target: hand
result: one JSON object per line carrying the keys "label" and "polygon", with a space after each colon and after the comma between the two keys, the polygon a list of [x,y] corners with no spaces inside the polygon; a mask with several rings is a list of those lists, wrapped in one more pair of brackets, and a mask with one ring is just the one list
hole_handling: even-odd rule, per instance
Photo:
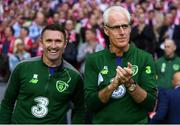
{"label": "hand", "polygon": [[131,84],[132,80],[133,81],[131,77],[132,77],[132,64],[128,62],[128,67],[121,68],[123,67],[118,66],[116,70],[116,75],[113,79],[113,80],[109,86],[110,88],[115,89],[120,85],[123,84],[127,87],[127,86],[131,86],[128,84]]}
{"label": "hand", "polygon": [[131,76],[132,78],[132,64],[128,62],[128,66],[123,68],[119,66],[118,66],[116,70],[117,74],[115,75],[118,77],[120,85],[121,84],[125,84],[123,85],[128,86],[130,81],[132,81]]}

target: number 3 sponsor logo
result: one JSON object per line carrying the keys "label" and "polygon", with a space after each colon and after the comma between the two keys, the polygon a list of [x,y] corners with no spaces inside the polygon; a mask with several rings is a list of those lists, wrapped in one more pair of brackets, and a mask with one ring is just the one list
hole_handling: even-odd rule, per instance
{"label": "number 3 sponsor logo", "polygon": [[151,67],[150,66],[146,66],[146,71],[145,69],[146,74],[150,74],[151,72]]}
{"label": "number 3 sponsor logo", "polygon": [[33,100],[38,103],[36,104],[38,105],[33,106],[31,109],[32,114],[36,117],[38,118],[42,118],[46,116],[48,112],[48,108],[47,107],[49,103],[49,102],[48,98],[44,97],[37,97]]}

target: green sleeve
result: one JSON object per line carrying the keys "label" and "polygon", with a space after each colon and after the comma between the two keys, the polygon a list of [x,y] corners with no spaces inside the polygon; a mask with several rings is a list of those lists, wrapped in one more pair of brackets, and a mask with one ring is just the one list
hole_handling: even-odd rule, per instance
{"label": "green sleeve", "polygon": [[78,77],[76,82],[77,82],[75,89],[73,93],[73,97],[72,100],[74,105],[73,110],[73,114],[72,123],[75,124],[81,124],[85,123],[85,113],[84,98],[83,85],[83,81],[81,77],[80,76]]}
{"label": "green sleeve", "polygon": [[140,86],[144,89],[146,90],[147,94],[147,96],[145,100],[141,103],[139,104],[149,111],[153,110],[156,100],[157,96],[157,89],[156,74],[155,66],[154,61],[152,57],[153,56],[146,56],[145,62],[143,66],[141,77],[140,82],[141,80]]}
{"label": "green sleeve", "polygon": [[0,112],[0,124],[11,123],[11,118],[14,107],[14,105],[18,95],[20,86],[19,83],[19,76],[18,78],[19,74],[18,76],[19,71],[19,67],[16,67],[14,71],[12,73],[8,82],[8,86],[6,90],[5,95],[1,103]]}
{"label": "green sleeve", "polygon": [[93,57],[90,55],[86,58],[85,68],[84,79],[84,83],[85,99],[85,104],[87,108],[87,110],[95,112],[103,107],[104,107],[105,104],[102,103],[99,98],[98,95],[99,90],[98,89],[98,68]]}

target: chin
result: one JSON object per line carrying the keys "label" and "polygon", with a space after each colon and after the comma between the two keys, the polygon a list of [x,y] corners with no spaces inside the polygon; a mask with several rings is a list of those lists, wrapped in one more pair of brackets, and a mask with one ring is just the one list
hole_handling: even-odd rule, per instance
{"label": "chin", "polygon": [[58,55],[50,55],[48,56],[49,60],[54,61],[61,59],[60,58],[60,56]]}
{"label": "chin", "polygon": [[120,42],[122,43],[118,43],[118,47],[121,48],[123,48],[128,46],[128,42]]}

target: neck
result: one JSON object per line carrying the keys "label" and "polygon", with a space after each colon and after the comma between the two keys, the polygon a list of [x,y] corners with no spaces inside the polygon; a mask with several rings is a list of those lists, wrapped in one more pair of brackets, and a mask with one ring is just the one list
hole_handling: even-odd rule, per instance
{"label": "neck", "polygon": [[21,54],[25,51],[23,50],[19,50],[15,53],[20,54]]}
{"label": "neck", "polygon": [[46,59],[43,55],[43,62],[49,67],[55,67],[59,66],[62,62],[62,60],[61,59],[53,61],[51,60]]}
{"label": "neck", "polygon": [[175,54],[170,54],[172,55],[168,55],[167,58],[173,58]]}
{"label": "neck", "polygon": [[110,45],[110,50],[113,54],[114,52],[116,56],[123,56],[123,53],[128,51],[129,47],[129,43],[128,46],[127,46],[123,48],[119,48],[115,46]]}
{"label": "neck", "polygon": [[88,40],[88,44],[91,46],[93,46],[97,44],[97,42],[93,40],[89,41]]}
{"label": "neck", "polygon": [[24,40],[26,37],[27,36],[22,36],[20,37]]}

